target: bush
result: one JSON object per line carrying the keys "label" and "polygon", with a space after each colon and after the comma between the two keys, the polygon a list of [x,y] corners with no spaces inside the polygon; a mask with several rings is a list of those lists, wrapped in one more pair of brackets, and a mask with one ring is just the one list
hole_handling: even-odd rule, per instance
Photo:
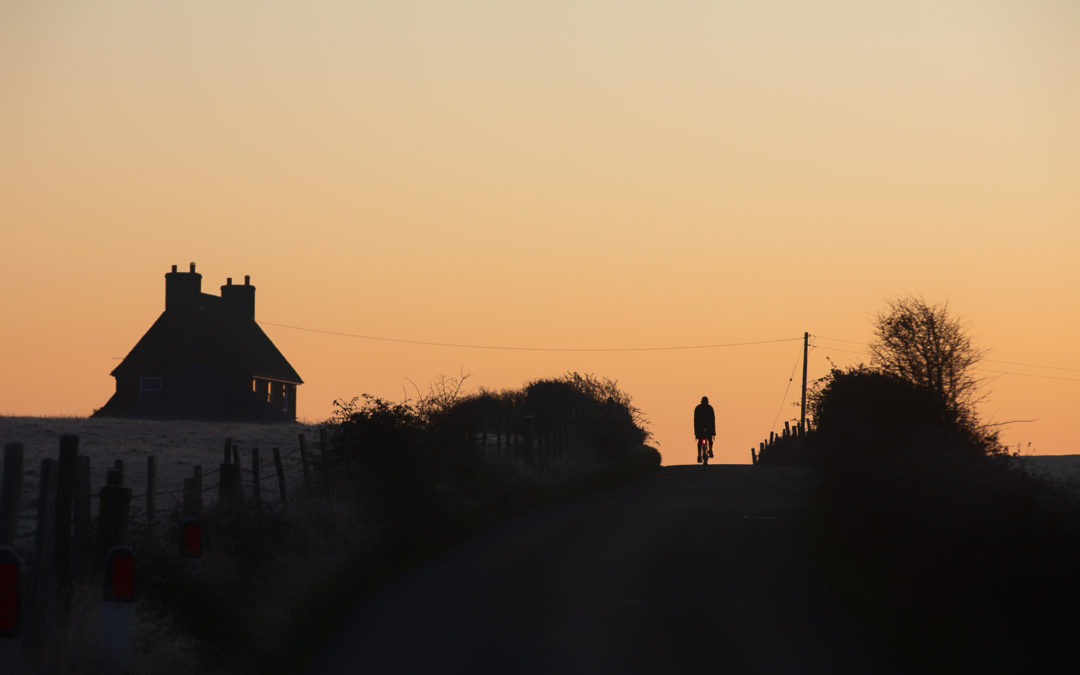
{"label": "bush", "polygon": [[1080,600],[1072,572],[1080,561],[1080,508],[1076,496],[1017,467],[992,434],[975,426],[968,418],[954,414],[942,397],[930,389],[887,374],[860,368],[833,372],[812,396],[816,438],[822,449],[825,470],[818,510],[827,538],[824,548],[839,582],[852,599],[910,650],[923,668],[943,672],[1060,672],[1072,661],[1062,648],[1067,636],[1048,609],[1055,605],[1066,607]]}

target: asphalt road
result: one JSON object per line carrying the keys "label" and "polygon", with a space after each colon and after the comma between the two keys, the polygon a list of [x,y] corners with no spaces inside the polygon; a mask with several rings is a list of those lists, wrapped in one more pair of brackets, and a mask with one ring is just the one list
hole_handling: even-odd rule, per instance
{"label": "asphalt road", "polygon": [[872,635],[842,606],[810,558],[800,523],[815,477],[811,471],[797,467],[670,466],[619,488],[530,512],[466,542],[387,585],[358,606],[309,667],[309,675],[340,673],[761,673],[903,673],[898,657]]}

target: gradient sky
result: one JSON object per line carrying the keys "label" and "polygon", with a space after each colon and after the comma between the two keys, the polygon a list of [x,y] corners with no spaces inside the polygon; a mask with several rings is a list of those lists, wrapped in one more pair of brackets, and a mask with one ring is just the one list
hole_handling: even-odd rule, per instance
{"label": "gradient sky", "polygon": [[567,348],[677,346],[795,338],[792,342],[692,351],[622,352],[515,352],[392,344],[263,325],[305,380],[298,397],[300,417],[317,422],[329,415],[332,399],[368,392],[394,398],[440,374],[470,373],[468,386],[501,389],[576,369],[617,379],[647,415],[666,463],[692,462],[691,408],[706,393],[718,409],[720,460],[746,463],[750,447],[797,414],[798,374],[784,397],[806,331],[819,336],[809,361],[811,378],[864,359],[873,317],[890,298],[908,294],[950,303],[988,354],[985,420],[1037,419],[1003,427],[1005,441],[1043,452],[1079,452],[1075,422],[1080,393],[1080,26],[1080,4],[1068,0],[660,2],[332,1],[54,2],[10,0],[0,5],[0,373],[0,414],[85,415],[105,402],[115,386],[109,372],[164,309],[164,272],[195,260],[207,292],[248,273],[257,287],[258,320],[332,331],[438,342]]}

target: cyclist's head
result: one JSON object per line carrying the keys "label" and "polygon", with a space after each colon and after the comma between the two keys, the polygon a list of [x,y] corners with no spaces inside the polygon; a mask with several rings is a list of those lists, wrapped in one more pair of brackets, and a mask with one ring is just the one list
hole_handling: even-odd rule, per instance
{"label": "cyclist's head", "polygon": [[704,404],[708,404],[708,398],[707,396],[703,396],[701,400],[701,403]]}

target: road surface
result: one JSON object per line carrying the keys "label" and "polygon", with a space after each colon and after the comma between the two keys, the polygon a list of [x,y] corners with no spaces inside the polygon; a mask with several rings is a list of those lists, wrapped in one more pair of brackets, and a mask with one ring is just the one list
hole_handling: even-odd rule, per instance
{"label": "road surface", "polygon": [[621,487],[530,512],[463,543],[380,589],[355,609],[309,667],[309,675],[356,673],[598,673],[867,674],[907,672],[897,655],[872,635],[842,606],[809,556],[800,522],[816,477],[803,467],[669,466]]}

